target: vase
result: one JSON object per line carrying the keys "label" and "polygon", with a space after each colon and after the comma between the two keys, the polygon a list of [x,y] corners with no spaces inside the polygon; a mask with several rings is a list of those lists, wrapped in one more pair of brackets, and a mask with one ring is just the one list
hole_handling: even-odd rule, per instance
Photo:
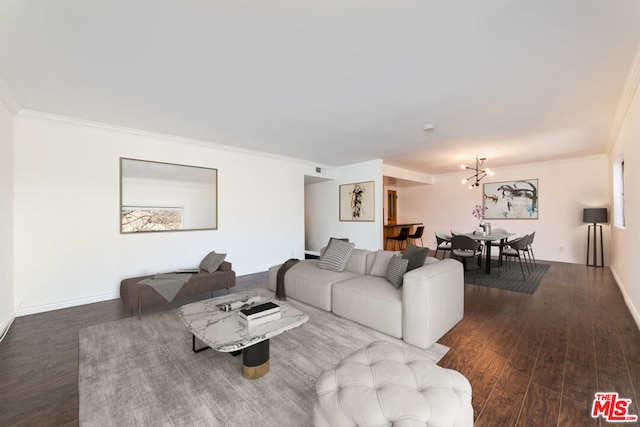
{"label": "vase", "polygon": [[480,222],[479,228],[481,228],[483,233],[483,235],[487,235],[487,226],[482,219]]}

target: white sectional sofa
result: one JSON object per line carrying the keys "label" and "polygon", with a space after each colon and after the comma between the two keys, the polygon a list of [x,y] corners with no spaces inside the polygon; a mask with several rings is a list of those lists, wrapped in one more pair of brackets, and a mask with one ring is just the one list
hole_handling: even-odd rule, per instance
{"label": "white sectional sofa", "polygon": [[[347,260],[344,270],[339,272],[319,268],[319,260],[302,260],[289,269],[284,277],[286,297],[298,300],[356,322],[404,341],[419,348],[427,349],[463,318],[464,306],[464,280],[462,264],[452,259],[438,260],[427,256],[424,265],[404,274],[402,287],[396,288],[386,279],[384,274],[391,252],[353,249]],[[279,265],[269,268],[269,289],[276,291]]]}

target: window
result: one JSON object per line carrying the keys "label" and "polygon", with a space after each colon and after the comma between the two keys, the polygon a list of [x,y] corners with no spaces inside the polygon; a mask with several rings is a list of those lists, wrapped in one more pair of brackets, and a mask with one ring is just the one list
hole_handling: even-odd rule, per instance
{"label": "window", "polygon": [[619,228],[625,228],[625,216],[624,212],[625,208],[624,189],[624,156],[620,155],[613,165],[613,225]]}
{"label": "window", "polygon": [[155,207],[151,206],[145,207],[133,207],[123,206],[121,212],[121,222],[122,232],[126,233],[150,231],[163,231],[178,230],[182,229],[183,223],[183,209],[179,207]]}

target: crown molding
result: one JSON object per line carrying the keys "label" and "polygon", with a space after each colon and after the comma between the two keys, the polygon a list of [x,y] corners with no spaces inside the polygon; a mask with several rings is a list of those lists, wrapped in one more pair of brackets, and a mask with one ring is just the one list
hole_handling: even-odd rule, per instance
{"label": "crown molding", "polygon": [[335,166],[322,164],[302,159],[245,148],[239,147],[203,140],[189,138],[168,134],[115,125],[83,119],[31,110],[25,109],[21,109],[14,115],[18,118],[21,118],[67,124],[73,126],[81,127],[119,134],[134,135],[138,136],[158,139],[181,144],[196,145],[211,149],[216,149],[245,154],[282,160],[310,166],[311,167],[320,167],[328,169],[335,169]]}
{"label": "crown molding", "polygon": [[13,93],[1,75],[0,78],[0,102],[4,104],[11,113],[12,115],[16,115],[20,109],[20,107],[13,94]]}
{"label": "crown molding", "polygon": [[632,64],[630,68],[619,100],[610,134],[606,146],[606,153],[610,153],[618,137],[623,124],[627,116],[629,109],[637,91],[640,81],[640,39],[637,45]]}

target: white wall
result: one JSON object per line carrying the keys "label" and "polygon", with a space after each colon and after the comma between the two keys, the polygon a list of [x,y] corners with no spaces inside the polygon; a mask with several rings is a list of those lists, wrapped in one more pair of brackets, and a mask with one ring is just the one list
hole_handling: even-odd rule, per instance
{"label": "white wall", "polygon": [[0,338],[15,316],[14,298],[13,245],[14,240],[13,233],[13,127],[13,116],[0,98]]}
{"label": "white wall", "polygon": [[640,207],[640,92],[636,83],[636,89],[618,136],[609,153],[609,166],[613,171],[613,165],[620,154],[624,155],[625,169],[624,187],[625,191],[625,213],[626,223],[624,229],[612,226],[613,240],[611,251],[611,269],[623,293],[625,300],[637,323],[640,328],[640,271],[638,238],[640,234],[640,226],[638,222]]}
{"label": "white wall", "polygon": [[[238,275],[262,271],[293,256],[304,257],[304,175],[311,167],[295,161],[198,142],[24,112],[17,115],[14,122],[15,140],[14,188],[15,196],[15,302],[21,304],[20,315],[119,297],[120,279],[137,275],[196,266],[209,251],[225,252]],[[218,230],[136,234],[119,234],[119,157],[139,158],[164,162],[218,168]],[[3,178],[1,186],[10,187]],[[3,255],[1,263],[10,263]]]}
{"label": "white wall", "polygon": [[[494,182],[537,178],[539,187],[539,220],[490,220],[492,227],[499,227],[520,235],[536,232],[534,249],[537,259],[585,264],[586,258],[587,225],[582,223],[582,208],[592,206],[607,206],[609,197],[607,160],[604,155],[567,160],[502,168],[495,168],[495,176],[483,181]],[[436,246],[434,233],[437,229],[448,233],[451,229],[471,232],[479,223],[471,214],[475,204],[482,204],[482,186],[471,190],[459,182],[465,177],[463,173],[443,176],[435,176],[433,185],[398,188],[399,214],[401,221],[423,222],[425,226],[424,244],[433,248]],[[606,265],[609,254],[609,226],[604,226]]]}
{"label": "white wall", "polygon": [[[384,193],[386,197],[387,190],[396,190],[398,195],[397,204],[397,224],[408,223],[418,223],[424,221],[424,196],[421,194],[431,185],[413,185],[411,186],[393,186],[385,187]],[[385,202],[385,209],[387,209],[386,204]]]}
{"label": "white wall", "polygon": [[[382,248],[382,161],[376,160],[337,168],[335,180],[314,183],[305,185],[305,209],[306,249],[312,251],[318,251],[327,244],[329,237],[347,237],[356,244],[357,248],[376,250]],[[339,221],[339,185],[366,181],[375,181],[375,220],[371,222],[361,222]]]}

